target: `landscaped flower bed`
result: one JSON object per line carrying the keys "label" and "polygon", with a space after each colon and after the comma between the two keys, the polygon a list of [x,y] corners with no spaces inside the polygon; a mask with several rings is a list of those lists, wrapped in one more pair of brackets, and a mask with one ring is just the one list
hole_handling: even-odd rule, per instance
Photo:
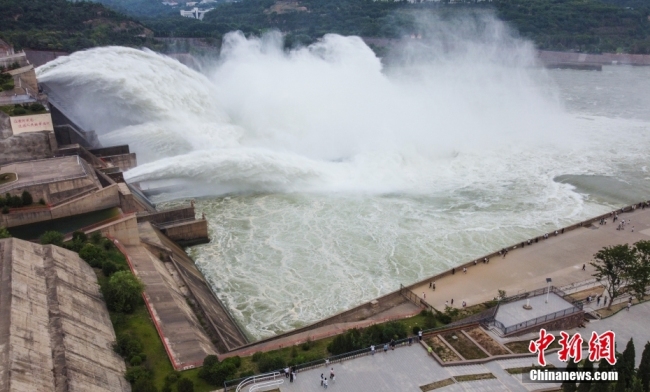
{"label": "landscaped flower bed", "polygon": [[467,360],[487,358],[489,356],[486,354],[469,339],[465,336],[459,331],[453,331],[442,335],[445,340],[462,356]]}

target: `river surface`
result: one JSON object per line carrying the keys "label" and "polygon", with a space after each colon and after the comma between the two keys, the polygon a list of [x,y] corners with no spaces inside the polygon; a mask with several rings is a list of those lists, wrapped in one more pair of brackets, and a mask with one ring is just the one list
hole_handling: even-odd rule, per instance
{"label": "river surface", "polygon": [[197,72],[155,53],[123,48],[105,48],[74,54],[39,67],[39,77],[62,92],[79,98],[70,111],[75,111],[81,124],[97,131],[103,144],[129,143],[141,165],[125,175],[130,182],[182,184],[182,190],[156,198],[164,206],[174,206],[195,197],[197,210],[208,218],[211,242],[188,250],[220,299],[253,338],[262,338],[308,324],[502,247],[650,197],[650,67],[605,66],[602,71],[544,70],[531,66],[531,47],[519,48],[521,56],[501,64],[501,56],[470,45],[463,55],[387,69],[360,40],[331,36],[317,47],[287,54],[265,41],[232,36],[220,63]]}

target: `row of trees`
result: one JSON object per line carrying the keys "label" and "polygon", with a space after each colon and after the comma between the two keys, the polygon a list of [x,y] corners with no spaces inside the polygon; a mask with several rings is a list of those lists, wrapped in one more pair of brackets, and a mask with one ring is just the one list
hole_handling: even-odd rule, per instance
{"label": "row of trees", "polygon": [[608,309],[612,307],[612,300],[624,293],[627,292],[642,300],[646,295],[647,288],[650,284],[650,241],[640,241],[631,246],[629,244],[617,245],[604,248],[595,254],[594,259],[595,261],[590,264],[595,267],[596,272],[593,276],[606,283],[606,289],[610,297]]}
{"label": "row of trees", "polygon": [[[4,197],[0,196],[0,208],[2,208],[4,213],[7,213],[9,208],[17,208],[25,206],[33,205],[33,198],[31,194],[27,191],[23,191],[23,192],[20,196],[7,193]],[[6,206],[6,212],[4,211]]]}
{"label": "row of trees", "polygon": [[[604,383],[593,383],[583,382],[578,385],[575,381],[567,381],[562,384],[562,392],[650,392],[650,342],[647,342],[643,351],[639,367],[635,370],[635,359],[636,357],[633,339],[630,339],[623,353],[617,353],[617,361],[614,366],[610,365],[605,358],[598,363],[598,371],[616,370],[619,378],[615,383],[610,382]],[[581,366],[571,359],[567,365],[567,369],[574,370],[580,369],[586,371],[593,371],[594,367],[594,363],[585,358]]]}

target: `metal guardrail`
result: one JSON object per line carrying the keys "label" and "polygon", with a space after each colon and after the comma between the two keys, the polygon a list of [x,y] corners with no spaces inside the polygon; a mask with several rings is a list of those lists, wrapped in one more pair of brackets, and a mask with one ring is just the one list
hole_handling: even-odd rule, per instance
{"label": "metal guardrail", "polygon": [[255,376],[248,377],[239,383],[236,389],[236,392],[240,392],[244,388],[250,384],[249,392],[255,390],[268,387],[282,384],[284,381],[282,373],[275,371],[277,372],[273,372]]}

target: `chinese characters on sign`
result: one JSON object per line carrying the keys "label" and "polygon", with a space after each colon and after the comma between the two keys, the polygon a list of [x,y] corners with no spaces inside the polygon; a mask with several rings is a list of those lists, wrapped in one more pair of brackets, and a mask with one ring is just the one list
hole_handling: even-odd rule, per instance
{"label": "chinese characters on sign", "polygon": [[[589,354],[588,361],[595,362],[604,358],[612,365],[616,364],[615,352],[615,335],[613,331],[607,331],[599,335],[595,332],[592,333],[588,346]],[[558,342],[561,347],[558,353],[559,361],[566,362],[572,357],[576,363],[582,359],[582,346],[583,340],[579,332],[571,337],[567,332],[560,332],[561,337]],[[538,353],[538,363],[542,366],[546,366],[545,351],[556,338],[552,335],[548,334],[545,329],[540,329],[539,339],[530,341],[529,348],[530,353]]]}
{"label": "chinese characters on sign", "polygon": [[27,132],[46,131],[53,131],[53,126],[51,116],[48,112],[44,114],[32,115],[15,117],[11,117],[11,122],[12,130],[14,134],[18,134]]}

